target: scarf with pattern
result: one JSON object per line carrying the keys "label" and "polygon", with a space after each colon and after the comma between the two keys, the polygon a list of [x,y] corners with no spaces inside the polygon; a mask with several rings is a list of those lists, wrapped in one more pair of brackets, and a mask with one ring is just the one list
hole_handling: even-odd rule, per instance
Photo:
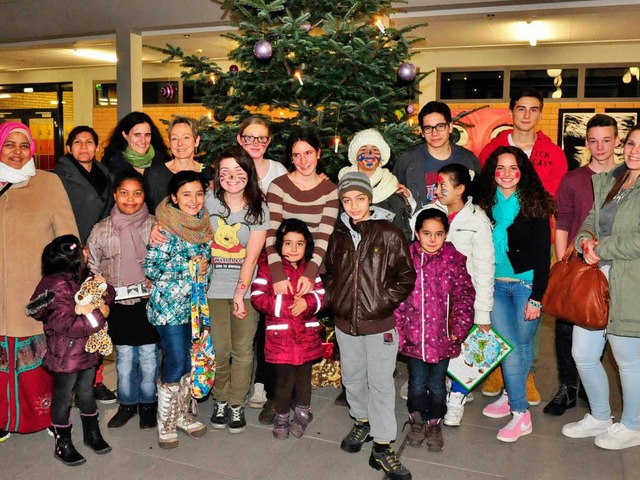
{"label": "scarf with pattern", "polygon": [[183,212],[169,202],[169,197],[166,197],[158,206],[155,213],[156,219],[162,228],[186,241],[187,243],[196,244],[204,243],[213,239],[214,232],[209,219],[209,215],[204,207],[195,217]]}

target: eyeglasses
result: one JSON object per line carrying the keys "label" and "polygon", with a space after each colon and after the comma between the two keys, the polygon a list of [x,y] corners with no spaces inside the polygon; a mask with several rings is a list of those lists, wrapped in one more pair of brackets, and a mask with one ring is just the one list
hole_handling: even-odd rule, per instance
{"label": "eyeglasses", "polygon": [[440,123],[434,126],[428,125],[426,125],[422,126],[422,130],[426,135],[431,134],[434,130],[438,132],[443,132],[449,124],[448,122],[444,123]]}
{"label": "eyeglasses", "polygon": [[242,141],[246,144],[251,144],[255,142],[253,141],[256,141],[260,144],[265,144],[269,141],[269,137],[267,136],[259,136],[245,135],[241,135]]}

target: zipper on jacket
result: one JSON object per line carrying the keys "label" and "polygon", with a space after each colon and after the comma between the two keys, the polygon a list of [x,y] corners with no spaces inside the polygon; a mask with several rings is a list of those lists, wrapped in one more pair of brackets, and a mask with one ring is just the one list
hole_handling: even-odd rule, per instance
{"label": "zipper on jacket", "polygon": [[425,343],[425,306],[424,283],[424,252],[421,252],[421,269],[420,273],[421,277],[420,281],[421,287],[421,338],[422,356],[422,360],[426,362]]}
{"label": "zipper on jacket", "polygon": [[[358,310],[358,305],[357,296],[354,291],[354,300],[353,305],[354,305],[351,324],[351,332],[353,335],[357,335],[359,330],[359,322],[357,310]],[[355,254],[355,259],[354,280],[353,284],[355,289],[357,289],[358,283],[359,261],[358,249],[356,247]]]}

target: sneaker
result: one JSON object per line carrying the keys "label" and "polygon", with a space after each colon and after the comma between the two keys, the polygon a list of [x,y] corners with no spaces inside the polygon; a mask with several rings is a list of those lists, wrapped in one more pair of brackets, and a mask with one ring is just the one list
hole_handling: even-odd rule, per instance
{"label": "sneaker", "polygon": [[615,423],[607,428],[606,431],[600,434],[595,437],[595,445],[601,448],[609,450],[620,450],[640,445],[640,430],[630,430],[621,423]]}
{"label": "sneaker", "polygon": [[567,386],[561,384],[554,398],[544,407],[543,412],[548,415],[559,416],[563,415],[567,409],[572,408],[576,406],[577,388],[574,386]]}
{"label": "sneaker", "polygon": [[409,414],[409,420],[404,424],[403,429],[408,423],[410,426],[410,430],[407,435],[407,444],[412,447],[421,448],[424,442],[425,438],[425,425],[422,419],[420,412],[413,412]]}
{"label": "sneaker", "polygon": [[497,396],[501,393],[504,386],[504,382],[501,368],[497,366],[489,375],[485,381],[483,386],[480,392],[485,396]]}
{"label": "sneaker", "polygon": [[447,397],[446,405],[447,407],[447,411],[444,417],[444,424],[448,426],[460,426],[464,413],[464,407],[467,401],[467,397],[463,394],[458,392],[451,392]]}
{"label": "sneaker", "polygon": [[526,384],[526,399],[530,406],[535,406],[541,404],[541,396],[537,389],[535,385],[533,373],[530,372],[527,377]]}
{"label": "sneaker", "polygon": [[253,393],[249,401],[249,407],[256,409],[262,409],[266,402],[267,402],[267,398],[263,383],[255,383]]}
{"label": "sneaker", "polygon": [[499,430],[497,435],[497,439],[504,442],[514,442],[522,436],[530,434],[533,431],[531,417],[529,410],[524,412],[513,412],[513,417],[506,426]]}
{"label": "sneaker", "polygon": [[562,429],[562,434],[570,438],[584,438],[597,436],[605,432],[613,423],[611,419],[603,420],[598,420],[596,419],[588,413],[587,413],[582,420],[564,425]]}
{"label": "sneaker", "polygon": [[210,420],[213,427],[217,429],[222,429],[227,427],[229,420],[229,408],[227,402],[214,402],[214,407],[212,416]]}
{"label": "sneaker", "polygon": [[427,446],[428,450],[434,452],[438,452],[442,451],[444,447],[444,443],[442,434],[441,423],[441,419],[435,419],[427,422],[425,434]]}
{"label": "sneaker", "polygon": [[229,416],[228,431],[231,433],[241,433],[245,431],[246,427],[246,423],[244,413],[244,407],[240,405],[232,405],[229,409]]}
{"label": "sneaker", "polygon": [[350,453],[356,453],[360,451],[364,443],[371,440],[370,433],[370,425],[368,421],[366,422],[356,421],[351,430],[343,440],[342,440],[340,448],[344,451]]}
{"label": "sneaker", "polygon": [[112,404],[116,402],[116,395],[110,390],[102,383],[99,383],[94,386],[94,395],[96,400],[103,404]]}
{"label": "sneaker", "polygon": [[11,436],[10,432],[4,430],[0,430],[0,443],[4,442],[9,439],[10,435]]}
{"label": "sneaker", "polygon": [[400,397],[405,400],[408,400],[408,383],[409,385],[408,379],[407,381],[403,383],[400,389]]}
{"label": "sneaker", "polygon": [[469,392],[465,398],[466,398],[466,403],[468,403],[473,402],[475,398],[473,392]]}
{"label": "sneaker", "polygon": [[482,413],[486,416],[492,418],[502,418],[507,416],[511,414],[509,402],[507,392],[505,391],[500,398],[496,401],[488,405],[483,409]]}
{"label": "sneaker", "polygon": [[[54,428],[53,426],[49,426],[45,431],[50,437],[55,438],[55,433]],[[2,440],[0,437],[0,442],[2,442]]]}
{"label": "sneaker", "polygon": [[375,447],[371,449],[371,454],[369,460],[369,465],[376,470],[383,470],[387,477],[393,480],[411,480],[412,478],[411,473],[400,462],[397,455],[389,445],[383,452],[377,452]]}

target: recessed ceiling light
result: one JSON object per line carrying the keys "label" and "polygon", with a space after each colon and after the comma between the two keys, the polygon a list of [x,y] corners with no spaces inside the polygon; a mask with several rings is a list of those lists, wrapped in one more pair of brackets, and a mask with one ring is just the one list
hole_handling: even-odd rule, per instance
{"label": "recessed ceiling light", "polygon": [[32,93],[34,92],[34,88],[30,87],[25,87],[24,89],[23,87],[23,92],[26,93]]}
{"label": "recessed ceiling light", "polygon": [[203,53],[203,49],[199,48],[194,51],[198,54],[199,54]]}
{"label": "recessed ceiling light", "polygon": [[117,63],[117,58],[116,54],[98,50],[88,49],[75,49],[74,52],[75,55],[80,57],[94,60],[98,60],[113,63]]}

